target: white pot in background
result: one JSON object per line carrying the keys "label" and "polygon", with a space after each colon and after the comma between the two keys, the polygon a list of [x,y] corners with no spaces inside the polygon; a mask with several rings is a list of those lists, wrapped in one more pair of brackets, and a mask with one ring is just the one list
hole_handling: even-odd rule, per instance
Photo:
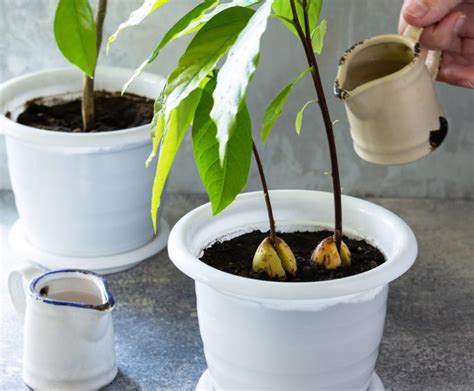
{"label": "white pot in background", "polygon": [[[169,256],[180,270],[195,280],[199,325],[210,376],[215,390],[258,389],[281,390],[367,390],[373,375],[384,325],[388,287],[388,283],[400,276],[413,264],[417,254],[417,244],[413,232],[398,216],[374,204],[351,197],[343,197],[343,210],[345,233],[364,238],[378,247],[386,257],[386,262],[378,267],[358,275],[331,281],[303,283],[286,283],[255,280],[241,277],[220,271],[205,264],[198,259],[203,249],[218,239],[234,237],[254,229],[268,230],[268,224],[263,195],[259,192],[240,195],[233,204],[217,217],[213,217],[209,203],[186,214],[172,229],[168,243]],[[277,227],[280,231],[315,230],[315,226],[331,227],[333,219],[333,194],[313,191],[282,190],[271,192]]]}
{"label": "white pot in background", "polygon": [[[38,97],[56,97],[66,99],[78,97],[82,82],[82,74],[73,68],[48,70],[15,78],[0,86],[0,130],[5,133],[10,176],[23,232],[28,246],[34,248],[39,257],[58,256],[54,265],[44,265],[50,267],[74,267],[101,270],[101,266],[86,261],[87,267],[82,267],[80,258],[104,257],[130,252],[143,247],[155,239],[149,212],[154,168],[145,169],[145,161],[151,150],[149,125],[111,132],[85,134],[47,131],[22,125],[12,121],[23,111],[25,102]],[[95,80],[95,90],[119,91],[134,71],[117,68],[98,68]],[[163,84],[163,80],[160,76],[144,73],[130,87],[129,92],[155,99]],[[61,257],[73,257],[68,264],[61,264]],[[132,259],[121,269],[142,259]]]}

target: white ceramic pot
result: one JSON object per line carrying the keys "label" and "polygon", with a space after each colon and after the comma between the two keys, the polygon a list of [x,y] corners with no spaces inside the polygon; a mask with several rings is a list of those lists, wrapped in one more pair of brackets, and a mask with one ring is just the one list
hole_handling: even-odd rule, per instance
{"label": "white ceramic pot", "polygon": [[[413,264],[417,254],[417,244],[413,232],[399,217],[381,207],[356,198],[343,196],[344,227],[347,234],[362,237],[375,244],[386,256],[387,261],[379,267],[358,275],[332,281],[303,283],[268,282],[240,277],[220,271],[205,264],[198,259],[203,249],[217,239],[230,238],[254,229],[269,229],[263,195],[259,192],[240,195],[233,204],[218,216],[213,218],[209,203],[186,214],[173,228],[168,241],[169,256],[179,269],[195,280],[199,324],[209,371],[215,390],[254,390],[259,389],[282,390],[367,390],[373,375],[384,325],[388,287],[388,283],[400,276]],[[279,231],[314,230],[316,226],[330,227],[333,220],[333,194],[313,191],[282,190],[271,193],[275,216]]]}
{"label": "white ceramic pot", "polygon": [[[111,132],[86,134],[46,131],[18,124],[14,121],[28,100],[42,96],[67,99],[78,97],[82,81],[82,74],[73,68],[44,71],[12,79],[0,86],[0,128],[6,137],[9,170],[16,203],[26,238],[31,245],[50,254],[83,257],[96,257],[124,253],[141,247],[150,242],[154,237],[149,211],[154,168],[145,169],[145,161],[151,150],[149,125]],[[117,68],[98,68],[94,87],[98,90],[119,91],[134,71]],[[155,99],[163,84],[163,78],[144,72],[130,87],[129,92]]]}

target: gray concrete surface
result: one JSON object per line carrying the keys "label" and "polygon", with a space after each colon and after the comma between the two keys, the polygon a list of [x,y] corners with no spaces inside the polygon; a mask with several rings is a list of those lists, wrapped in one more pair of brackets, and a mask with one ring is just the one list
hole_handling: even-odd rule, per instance
{"label": "gray concrete surface", "polygon": [[[328,33],[324,52],[319,61],[333,119],[340,120],[336,128],[336,140],[338,145],[344,190],[352,194],[394,197],[472,198],[474,191],[472,150],[474,146],[474,91],[440,85],[439,91],[450,125],[450,132],[444,145],[433,155],[408,166],[384,167],[367,164],[358,158],[352,148],[344,107],[331,95],[338,61],[342,53],[354,43],[371,35],[396,32],[399,12],[402,0],[326,0],[322,15],[328,20]],[[304,81],[295,90],[262,155],[272,188],[330,189],[330,181],[324,174],[329,168],[326,143],[321,117],[316,107],[309,107],[305,112],[301,137],[297,137],[293,129],[296,114],[307,100],[315,98],[312,84]],[[42,69],[68,65],[56,48],[53,37],[52,22],[57,1],[48,0],[0,0],[0,82],[15,76]],[[254,126],[254,134],[258,137],[260,120],[267,105],[284,85],[306,67],[303,52],[295,38],[273,18],[263,39],[261,63],[250,88],[248,100]],[[196,2],[191,0],[173,0],[146,20],[142,26],[123,32],[112,48],[107,59],[102,52],[99,64],[135,68],[144,60],[172,23]],[[177,159],[169,185],[171,191],[203,191],[194,163],[191,143],[188,137]],[[127,15],[141,4],[142,0],[115,0],[110,2],[104,32],[108,36]],[[175,42],[164,50],[159,60],[150,67],[151,71],[166,74],[171,70],[188,39]],[[9,187],[3,141],[0,135],[0,188]],[[257,171],[252,171],[247,190],[258,190]]]}
{"label": "gray concrete surface", "polygon": [[[465,391],[474,389],[474,268],[473,264],[474,202],[466,201],[391,199],[370,198],[375,202],[397,213],[413,228],[419,243],[419,257],[412,269],[391,285],[385,332],[376,369],[389,391]],[[203,354],[196,315],[193,282],[176,269],[164,251],[129,271],[109,276],[110,286],[118,304],[114,316],[119,376],[106,390],[169,390],[178,391],[193,390],[200,375],[206,366]],[[21,380],[22,328],[9,301],[5,285],[7,273],[17,265],[10,255],[6,240],[8,229],[17,217],[12,192],[0,192],[0,237],[1,241],[0,280],[0,390],[11,391],[26,389]],[[187,211],[206,201],[205,196],[198,194],[191,195],[173,194],[167,197],[165,216],[170,224],[174,224]]]}

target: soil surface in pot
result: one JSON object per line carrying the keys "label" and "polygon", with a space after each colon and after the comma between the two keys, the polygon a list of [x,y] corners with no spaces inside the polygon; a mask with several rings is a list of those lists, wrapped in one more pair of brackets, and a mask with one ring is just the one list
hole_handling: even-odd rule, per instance
{"label": "soil surface in pot", "polygon": [[[320,241],[332,235],[331,231],[303,232],[298,231],[290,233],[279,233],[278,236],[284,240],[291,248],[297,260],[298,268],[296,276],[287,278],[286,282],[310,282],[336,279],[358,274],[374,268],[385,262],[385,257],[379,250],[365,241],[344,237],[344,241],[351,251],[352,259],[350,266],[327,270],[323,267],[315,264],[310,260],[313,250]],[[252,261],[256,250],[264,238],[269,236],[269,232],[263,232],[256,230],[228,240],[218,241],[205,249],[200,259],[202,261],[210,266],[225,272],[244,277],[263,280],[273,280],[265,274],[252,272]]]}
{"label": "soil surface in pot", "polygon": [[[125,129],[148,124],[151,122],[153,115],[153,100],[144,97],[126,93],[122,97],[120,92],[111,93],[104,91],[96,91],[94,96],[96,115],[96,122],[95,127],[91,132],[104,132]],[[60,100],[51,102],[54,104],[45,105],[45,98],[37,98],[26,103],[26,108],[17,118],[18,123],[32,127],[53,131],[70,132],[82,132],[81,104],[80,99],[65,102]]]}

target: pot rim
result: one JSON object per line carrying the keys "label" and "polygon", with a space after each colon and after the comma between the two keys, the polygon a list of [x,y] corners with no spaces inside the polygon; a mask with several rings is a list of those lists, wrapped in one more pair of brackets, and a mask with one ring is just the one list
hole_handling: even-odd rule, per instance
{"label": "pot rim", "polygon": [[[51,86],[51,79],[58,85],[65,84],[73,78],[82,79],[82,73],[74,68],[63,67],[43,70],[19,76],[6,81],[0,85],[0,134],[30,143],[52,146],[71,147],[101,147],[150,142],[150,123],[136,127],[109,132],[87,133],[53,132],[46,132],[40,129],[20,124],[6,116],[5,112],[8,101],[5,95],[20,95],[28,90],[28,83],[44,83],[46,87]],[[164,85],[165,79],[159,75],[143,71],[129,88],[130,92],[154,99],[157,95],[160,88]],[[117,84],[116,90],[121,90],[122,86],[133,74],[134,70],[118,67],[98,66],[96,72],[96,78],[112,80]],[[51,97],[69,94],[79,94],[81,89],[71,91],[66,88],[63,92],[45,96]],[[156,85],[156,91],[153,96],[144,92],[151,85]]]}
{"label": "pot rim", "polygon": [[[415,236],[411,229],[401,218],[384,208],[373,203],[349,196],[343,196],[343,204],[345,209],[356,208],[382,220],[387,220],[396,240],[399,245],[391,256],[384,254],[387,258],[385,263],[373,269],[357,275],[335,280],[313,282],[291,283],[257,280],[243,277],[220,271],[200,261],[196,255],[187,246],[192,239],[188,231],[188,227],[203,227],[202,222],[212,218],[212,211],[210,203],[201,206],[189,212],[178,221],[171,231],[168,242],[168,254],[173,263],[184,273],[196,281],[236,296],[253,297],[272,300],[302,300],[325,299],[353,295],[383,286],[397,278],[407,271],[415,261],[417,254],[417,244]],[[332,193],[307,190],[275,190],[271,192],[273,199],[282,197],[305,198],[309,196],[332,197]],[[237,210],[240,204],[253,200],[257,197],[263,201],[262,192],[251,192],[239,195],[228,210]],[[225,220],[225,216],[221,215],[213,218]],[[279,226],[293,225],[286,221]],[[210,244],[203,242],[201,249]],[[239,231],[237,226],[234,231]]]}

